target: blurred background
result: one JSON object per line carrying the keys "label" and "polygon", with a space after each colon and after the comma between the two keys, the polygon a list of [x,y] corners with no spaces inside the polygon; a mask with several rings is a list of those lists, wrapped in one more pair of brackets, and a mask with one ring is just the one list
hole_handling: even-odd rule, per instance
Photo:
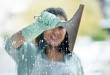
{"label": "blurred background", "polygon": [[4,48],[6,39],[11,35],[16,32],[32,23],[33,22],[35,21],[34,17],[35,15],[39,15],[43,10],[49,7],[60,7],[64,9],[67,14],[68,18],[68,20],[72,17],[79,7],[80,4],[84,4],[85,6],[81,21],[79,30],[74,49],[74,51],[81,59],[84,69],[84,71],[85,75],[110,75],[110,34],[110,0],[0,0],[0,75],[16,75],[16,69],[17,67],[15,63],[11,57],[5,52]]}

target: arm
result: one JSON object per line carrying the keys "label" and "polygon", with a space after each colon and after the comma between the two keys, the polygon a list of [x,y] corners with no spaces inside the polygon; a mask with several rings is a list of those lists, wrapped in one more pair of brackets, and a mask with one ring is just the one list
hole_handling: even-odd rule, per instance
{"label": "arm", "polygon": [[79,56],[74,53],[73,52],[71,57],[70,55],[67,59],[69,58],[70,59],[66,62],[69,64],[70,68],[70,73],[72,73],[72,75],[84,75],[83,67],[80,59]]}
{"label": "arm", "polygon": [[74,55],[74,59],[77,65],[77,70],[78,74],[76,75],[84,75],[84,72],[82,64],[80,59],[79,56],[74,53],[73,53]]}
{"label": "arm", "polygon": [[13,42],[11,37],[9,37],[6,42],[5,47],[6,52],[13,58],[16,63],[18,63],[20,60],[22,53],[21,51],[24,51],[24,44],[20,47],[19,48],[15,48],[12,46],[12,42]]}
{"label": "arm", "polygon": [[44,13],[41,13],[40,17],[42,18],[37,20],[39,21],[37,21],[33,23],[27,27],[16,33],[12,35],[11,40],[12,38],[12,46],[15,48],[17,48],[21,46],[26,40],[33,39],[37,37],[39,35],[45,30],[49,29],[54,28],[56,24],[60,21],[60,19],[56,17],[56,16],[52,14],[47,12],[42,12]]}
{"label": "arm", "polygon": [[9,38],[8,38],[5,46],[5,50],[7,51],[10,56],[12,56],[13,59],[17,62],[19,62],[21,58],[22,54],[24,54],[25,50],[28,50],[24,47],[29,47],[25,44],[23,43],[27,40],[36,38],[37,36],[41,34],[44,30],[54,28],[55,26],[60,20],[59,18],[55,17],[55,15],[45,12],[41,14],[41,16],[42,20],[39,20],[24,28],[18,32],[14,34]]}
{"label": "arm", "polygon": [[[29,53],[29,55],[31,56],[31,53],[33,55],[33,53],[37,53],[38,50],[37,50],[37,47],[36,48],[35,45],[29,42],[25,42],[24,44],[17,48],[13,48],[13,46],[12,46],[12,40],[11,37],[8,38],[6,42],[5,49],[7,53],[14,59],[15,62],[18,64],[20,61],[24,60],[27,57],[27,53]],[[26,56],[26,57],[25,56]],[[25,58],[24,57],[25,57]]]}

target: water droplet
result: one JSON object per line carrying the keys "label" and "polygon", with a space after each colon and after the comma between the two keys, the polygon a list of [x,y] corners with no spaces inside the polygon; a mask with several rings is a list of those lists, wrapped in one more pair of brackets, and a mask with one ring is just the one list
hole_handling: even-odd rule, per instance
{"label": "water droplet", "polygon": [[22,59],[24,59],[24,55],[22,53]]}
{"label": "water droplet", "polygon": [[12,45],[16,44],[16,41],[14,41],[13,40]]}
{"label": "water droplet", "polygon": [[43,40],[40,41],[43,42]]}
{"label": "water droplet", "polygon": [[24,60],[27,61],[27,59]]}
{"label": "water droplet", "polygon": [[36,55],[35,58],[37,57]]}

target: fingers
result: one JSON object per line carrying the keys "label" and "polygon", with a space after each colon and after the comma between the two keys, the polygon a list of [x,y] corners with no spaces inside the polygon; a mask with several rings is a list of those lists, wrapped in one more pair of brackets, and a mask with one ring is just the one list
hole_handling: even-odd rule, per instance
{"label": "fingers", "polygon": [[60,18],[59,18],[52,14],[47,12],[47,16],[45,16],[44,23],[45,23],[49,26],[51,27],[55,27],[55,26],[59,21],[60,23]]}
{"label": "fingers", "polygon": [[58,24],[60,22],[60,18],[56,17],[57,18],[54,18],[52,23],[51,24],[52,26],[53,24],[55,28],[56,24]]}
{"label": "fingers", "polygon": [[55,17],[56,19],[56,16],[48,12],[45,12],[41,13],[41,18],[44,20],[42,20],[44,24],[46,24],[48,26],[51,24],[54,19]]}
{"label": "fingers", "polygon": [[59,21],[60,23],[60,18],[59,18],[52,14],[48,12],[42,12],[41,15],[41,19],[44,25],[45,24],[47,27],[48,25],[50,29],[51,28],[55,27],[55,26]]}

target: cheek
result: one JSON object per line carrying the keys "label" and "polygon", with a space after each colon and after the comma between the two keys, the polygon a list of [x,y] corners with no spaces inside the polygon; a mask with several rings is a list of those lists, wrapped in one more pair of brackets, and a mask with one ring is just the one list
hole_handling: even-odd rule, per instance
{"label": "cheek", "polygon": [[62,36],[61,37],[63,40],[66,34],[66,31],[61,31],[60,35],[58,36]]}
{"label": "cheek", "polygon": [[43,34],[45,40],[47,40],[51,37],[49,36],[53,33],[50,31],[45,31]]}
{"label": "cheek", "polygon": [[58,34],[58,40],[55,41],[58,43],[60,43],[64,40],[66,32],[60,32],[62,33]]}

